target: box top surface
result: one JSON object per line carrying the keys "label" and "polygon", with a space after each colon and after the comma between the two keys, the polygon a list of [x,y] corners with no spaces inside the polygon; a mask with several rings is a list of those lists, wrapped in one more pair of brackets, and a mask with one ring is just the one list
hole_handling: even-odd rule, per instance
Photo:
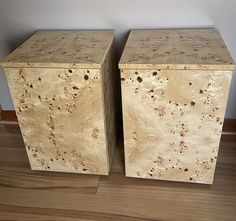
{"label": "box top surface", "polygon": [[105,31],[38,31],[10,54],[0,63],[4,67],[39,67],[66,68],[71,68],[75,67],[80,68],[100,68],[103,62],[107,52],[113,40],[114,36],[114,31],[109,30]]}
{"label": "box top surface", "polygon": [[234,63],[220,34],[216,29],[167,29],[165,30],[132,30],[129,36],[123,53],[118,66],[122,69],[178,69],[190,70],[194,69],[217,70],[233,70],[235,67]]}

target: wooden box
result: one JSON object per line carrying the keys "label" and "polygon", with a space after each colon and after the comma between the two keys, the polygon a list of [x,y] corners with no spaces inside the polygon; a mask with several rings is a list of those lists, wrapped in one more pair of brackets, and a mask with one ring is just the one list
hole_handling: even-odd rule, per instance
{"label": "wooden box", "polygon": [[116,66],[114,56],[113,45],[114,31],[39,31],[8,56],[1,64],[4,69],[23,137],[31,167],[34,170],[60,171],[67,172],[108,175],[112,155],[116,141],[115,122],[114,93],[113,87]]}
{"label": "wooden box", "polygon": [[177,29],[175,30],[132,30],[127,41],[119,66],[121,70],[123,115],[126,176],[133,177],[178,181],[211,184],[213,181],[226,105],[232,72],[235,66],[231,57],[218,31],[214,29]]}

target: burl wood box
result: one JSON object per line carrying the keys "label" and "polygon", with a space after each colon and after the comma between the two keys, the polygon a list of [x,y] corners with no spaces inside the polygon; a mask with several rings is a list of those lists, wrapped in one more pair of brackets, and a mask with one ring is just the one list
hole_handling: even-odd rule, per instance
{"label": "burl wood box", "polygon": [[126,176],[133,177],[177,181],[212,184],[214,175],[228,94],[232,72],[235,66],[231,57],[218,31],[214,29],[177,29],[175,30],[135,30],[131,31],[119,64],[121,71],[123,114]]}
{"label": "burl wood box", "polygon": [[4,69],[6,77],[15,108],[21,130],[31,167],[34,170],[60,171],[66,172],[96,174],[107,175],[109,172],[111,159],[116,140],[115,125],[114,90],[114,79],[116,66],[114,56],[113,47],[114,31],[39,31],[8,56],[1,64]]}

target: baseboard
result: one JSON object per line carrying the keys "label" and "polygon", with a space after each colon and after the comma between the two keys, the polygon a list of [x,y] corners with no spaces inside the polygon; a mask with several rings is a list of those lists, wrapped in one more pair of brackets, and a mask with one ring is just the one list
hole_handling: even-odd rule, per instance
{"label": "baseboard", "polygon": [[17,118],[16,114],[14,110],[2,110],[1,117],[1,119],[0,120],[5,121],[17,121]]}
{"label": "baseboard", "polygon": [[224,122],[223,128],[223,132],[236,133],[236,119],[225,119]]}
{"label": "baseboard", "polygon": [[2,118],[2,112],[3,112],[1,104],[0,105],[0,121]]}
{"label": "baseboard", "polygon": [[[236,131],[236,119],[225,119],[224,122],[223,128],[223,132],[235,133]],[[7,110],[2,110],[1,114],[0,116],[1,116],[0,120],[5,121],[17,121],[17,117],[15,112],[14,110],[10,111],[9,110],[5,111]]]}

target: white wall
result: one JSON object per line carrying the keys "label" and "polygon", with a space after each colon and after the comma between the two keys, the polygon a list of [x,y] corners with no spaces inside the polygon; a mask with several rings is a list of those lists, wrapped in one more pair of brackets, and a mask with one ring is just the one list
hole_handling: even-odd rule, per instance
{"label": "white wall", "polygon": [[[128,30],[134,28],[162,28],[185,27],[215,27],[219,29],[235,61],[236,59],[236,28],[235,24],[236,4],[236,0],[145,0],[121,0],[117,1],[111,0],[0,0],[0,59],[4,58],[7,54],[25,40],[37,29],[115,29],[117,37],[116,41],[120,54],[124,45]],[[0,68],[0,102],[4,110],[14,109],[2,70]],[[236,118],[236,76],[234,75],[231,86],[229,100],[226,113],[226,118]]]}

